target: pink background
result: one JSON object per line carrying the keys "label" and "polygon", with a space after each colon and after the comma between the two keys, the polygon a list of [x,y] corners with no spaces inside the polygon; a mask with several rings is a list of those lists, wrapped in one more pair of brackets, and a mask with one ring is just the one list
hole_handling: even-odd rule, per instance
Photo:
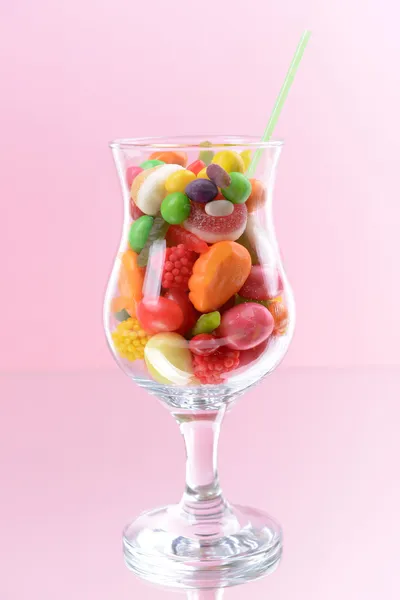
{"label": "pink background", "polygon": [[[269,508],[286,526],[285,562],[274,578],[252,586],[254,597],[308,600],[399,598],[398,554],[400,488],[398,484],[400,363],[399,341],[399,129],[400,125],[399,8],[395,0],[282,0],[214,1],[57,0],[0,0],[0,122],[1,280],[0,393],[0,597],[5,600],[151,598],[156,592],[137,583],[122,567],[120,547],[121,526],[141,509],[178,498],[182,486],[183,456],[179,436],[166,412],[118,371],[105,345],[101,315],[103,294],[120,235],[123,203],[107,142],[114,137],[218,132],[261,134],[302,30],[308,26],[314,33],[275,134],[286,139],[277,180],[275,204],[276,227],[299,309],[297,332],[288,357],[278,373],[247,396],[227,420],[221,442],[221,476],[229,498]],[[226,597],[246,597],[246,591],[231,590]]]}

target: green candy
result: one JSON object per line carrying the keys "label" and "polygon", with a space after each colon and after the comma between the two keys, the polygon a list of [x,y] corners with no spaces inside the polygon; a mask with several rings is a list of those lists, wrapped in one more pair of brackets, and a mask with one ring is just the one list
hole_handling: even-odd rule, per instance
{"label": "green candy", "polygon": [[142,169],[146,170],[152,168],[156,166],[165,164],[165,162],[163,161],[158,160],[154,159],[155,160],[147,160],[142,163],[139,165]]}
{"label": "green candy", "polygon": [[143,267],[147,266],[150,248],[153,242],[157,240],[164,239],[168,230],[169,226],[162,217],[156,216],[151,230],[146,243],[144,247],[141,251],[139,255],[137,260],[138,266]]}
{"label": "green candy", "polygon": [[225,188],[221,188],[221,192],[225,198],[234,204],[241,204],[246,202],[250,195],[252,190],[251,184],[249,180],[246,176],[241,173],[235,172],[230,172],[231,181],[230,185]]}
{"label": "green candy", "polygon": [[138,253],[143,249],[146,243],[153,225],[154,219],[153,217],[147,215],[143,215],[133,222],[130,229],[128,239],[131,249]]}
{"label": "green candy", "polygon": [[[203,161],[206,165],[207,166],[210,164],[214,156],[214,151],[210,150],[203,150],[205,151],[200,151],[199,156],[199,160]],[[200,144],[200,146],[204,147],[208,147],[212,145],[210,142],[206,141]]]}
{"label": "green candy", "polygon": [[123,309],[120,311],[115,313],[115,315],[114,315],[117,320],[121,322],[126,320],[130,318],[130,314],[124,309]]}
{"label": "green candy", "polygon": [[187,195],[182,192],[174,192],[167,195],[162,202],[161,207],[161,214],[167,223],[175,225],[179,225],[189,217],[191,208],[191,204]]}
{"label": "green candy", "polygon": [[192,336],[194,336],[205,333],[212,333],[215,329],[219,327],[221,320],[221,314],[217,311],[201,315],[197,321],[192,331]]}

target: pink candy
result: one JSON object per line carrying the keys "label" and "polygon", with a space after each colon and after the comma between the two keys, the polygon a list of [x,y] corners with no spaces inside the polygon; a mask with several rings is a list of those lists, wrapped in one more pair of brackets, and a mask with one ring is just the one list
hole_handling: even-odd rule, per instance
{"label": "pink candy", "polygon": [[191,212],[189,218],[183,223],[183,227],[187,230],[193,233],[206,242],[210,244],[225,240],[236,241],[242,234],[246,226],[247,218],[247,209],[245,204],[235,204],[231,215],[221,217],[208,215],[205,209],[205,205],[193,201],[191,208]]}
{"label": "pink candy", "polygon": [[274,327],[274,319],[270,312],[263,305],[255,303],[244,303],[227,310],[222,316],[220,327],[218,329],[218,335],[221,336],[225,345],[232,349],[241,350],[246,350],[257,346],[269,338],[273,331]]}
{"label": "pink candy", "polygon": [[283,290],[283,281],[277,269],[262,265],[256,265],[251,267],[251,271],[245,283],[238,293],[243,298],[254,300],[268,300],[279,296]]}
{"label": "pink candy", "polygon": [[138,174],[144,170],[141,167],[137,166],[131,166],[127,168],[126,175],[126,179],[128,187],[131,188],[133,181]]}

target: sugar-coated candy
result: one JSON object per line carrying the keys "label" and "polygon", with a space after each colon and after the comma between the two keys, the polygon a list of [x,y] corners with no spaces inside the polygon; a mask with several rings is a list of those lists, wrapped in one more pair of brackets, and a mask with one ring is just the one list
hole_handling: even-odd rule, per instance
{"label": "sugar-coated candy", "polygon": [[129,189],[131,188],[133,180],[134,180],[137,175],[143,171],[143,168],[139,166],[131,166],[127,168],[126,175],[127,184]]}
{"label": "sugar-coated candy", "polygon": [[193,329],[192,334],[194,336],[205,333],[211,333],[219,327],[221,320],[221,316],[218,311],[214,311],[209,313],[201,315],[197,321]]}
{"label": "sugar-coated candy", "polygon": [[220,165],[223,169],[229,173],[234,172],[245,173],[245,168],[244,163],[242,157],[237,152],[229,150],[224,150],[216,153],[212,160],[212,163]]}
{"label": "sugar-coated candy", "polygon": [[167,223],[176,225],[180,224],[188,218],[190,214],[191,206],[190,200],[186,194],[182,192],[177,191],[168,194],[163,200],[161,204],[161,215]]}
{"label": "sugar-coated candy", "polygon": [[166,248],[165,258],[162,276],[162,287],[166,289],[171,288],[178,288],[185,291],[188,291],[188,281],[192,273],[194,263],[197,257],[196,253],[190,250],[183,244],[179,244],[178,246]]}
{"label": "sugar-coated candy", "polygon": [[196,175],[191,171],[187,169],[183,169],[185,170],[180,170],[173,173],[166,179],[165,184],[165,188],[168,193],[179,192],[184,192],[187,185],[192,181],[196,180]]}
{"label": "sugar-coated candy", "polygon": [[[207,214],[206,208],[208,204],[202,204],[195,202],[191,205],[190,216],[184,221],[182,225],[186,230],[190,231],[206,242],[212,244],[219,241],[235,241],[242,235],[245,229],[247,220],[247,209],[245,205],[233,205],[233,212],[223,218]],[[216,200],[215,203],[223,202],[221,200]]]}
{"label": "sugar-coated candy", "polygon": [[221,189],[222,194],[226,199],[235,204],[241,204],[246,202],[250,195],[252,189],[251,184],[249,180],[246,176],[241,173],[237,172],[230,172],[231,182],[228,186]]}
{"label": "sugar-coated candy", "polygon": [[205,211],[209,216],[218,217],[224,217],[228,216],[232,214],[234,210],[234,205],[230,202],[226,200],[215,200],[210,202],[205,205]]}
{"label": "sugar-coated candy", "polygon": [[234,307],[225,312],[221,320],[221,324],[218,332],[225,344],[230,348],[238,350],[245,350],[256,346],[269,338],[273,331],[274,327],[274,320],[269,310],[260,304],[256,303],[246,303]]}
{"label": "sugar-coated candy", "polygon": [[188,343],[185,338],[177,333],[158,333],[150,338],[145,347],[144,354],[146,365],[152,377],[159,383],[173,385],[186,385],[190,384],[193,374],[192,357]]}
{"label": "sugar-coated candy", "polygon": [[206,173],[209,179],[215,183],[217,187],[224,188],[229,186],[231,182],[231,177],[220,165],[212,163],[206,169]]}
{"label": "sugar-coated candy", "polygon": [[148,300],[143,299],[137,306],[137,317],[143,329],[149,333],[170,332],[178,330],[182,325],[184,316],[180,306],[174,301],[170,299],[162,297]]}
{"label": "sugar-coated candy", "polygon": [[189,342],[189,348],[192,353],[199,356],[208,356],[217,350],[220,345],[218,339],[214,335],[207,333],[195,335]]}
{"label": "sugar-coated candy", "polygon": [[244,165],[245,172],[247,171],[251,163],[252,156],[251,155],[251,150],[245,150],[241,152],[240,155],[243,161]]}
{"label": "sugar-coated candy", "polygon": [[146,243],[148,238],[154,221],[153,217],[147,215],[143,215],[136,220],[131,225],[128,237],[129,244],[132,250],[139,254],[144,247]]}
{"label": "sugar-coated candy", "polygon": [[130,318],[130,314],[125,310],[127,309],[122,309],[122,310],[115,312],[114,315],[116,319],[117,320],[121,322],[126,320]]}
{"label": "sugar-coated candy", "polygon": [[216,197],[218,193],[218,189],[216,185],[211,181],[206,179],[198,179],[198,178],[186,185],[185,191],[186,195],[193,201],[199,203],[206,203],[212,201]]}
{"label": "sugar-coated candy", "polygon": [[188,159],[186,152],[170,151],[156,151],[151,154],[149,158],[152,160],[159,160],[167,164],[174,164],[179,165],[183,167],[186,167]]}
{"label": "sugar-coated candy", "polygon": [[278,335],[284,335],[287,329],[289,321],[289,317],[288,310],[285,304],[282,300],[278,298],[273,300],[269,302],[267,307],[274,319],[274,333]]}
{"label": "sugar-coated candy", "polygon": [[160,160],[146,160],[140,164],[141,169],[145,170],[158,166],[165,164],[165,162]]}
{"label": "sugar-coated candy", "polygon": [[265,265],[253,265],[251,269],[250,273],[242,288],[238,292],[240,297],[253,300],[269,300],[278,296],[283,292],[283,283],[282,278],[279,272],[276,268],[272,268]]}
{"label": "sugar-coated candy", "polygon": [[179,329],[178,328],[176,332],[184,336],[190,332],[194,326],[198,318],[198,313],[190,301],[187,292],[177,288],[169,288],[165,295],[166,298],[172,300],[178,304],[182,311],[183,315],[183,322]]}
{"label": "sugar-coated candy", "polygon": [[192,172],[197,176],[199,172],[206,168],[206,163],[201,160],[197,160],[188,165],[187,170],[191,171]]}
{"label": "sugar-coated candy", "polygon": [[207,252],[201,255],[196,261],[193,268],[193,273],[189,281],[190,292],[189,297],[195,308],[201,312],[206,313],[217,310],[232,296],[240,289],[250,273],[251,265],[251,259],[247,250],[235,242],[227,241],[221,241],[211,246]]}
{"label": "sugar-coated candy", "polygon": [[180,244],[184,244],[188,249],[200,254],[201,254],[207,251],[209,247],[208,247],[207,243],[194,234],[186,230],[180,226],[170,226],[166,235],[167,246],[176,246]]}
{"label": "sugar-coated candy", "polygon": [[135,318],[129,318],[129,319],[122,321],[113,332],[111,336],[116,350],[121,357],[131,361],[139,360],[144,358],[144,349],[151,337],[141,328],[139,321]]}
{"label": "sugar-coated candy", "polygon": [[203,384],[219,384],[225,381],[224,375],[229,372],[235,369],[239,366],[239,351],[222,346],[210,355],[198,355],[194,354],[193,359],[193,368],[195,377]]}
{"label": "sugar-coated candy", "polygon": [[250,179],[251,187],[251,192],[249,197],[246,202],[247,208],[249,213],[253,213],[260,208],[262,208],[266,201],[266,190],[263,184],[260,180],[252,178]]}
{"label": "sugar-coated candy", "polygon": [[174,164],[164,164],[144,171],[137,176],[133,182],[131,190],[131,196],[133,200],[143,213],[154,216],[159,212],[162,201],[166,195],[165,184],[168,177],[176,171],[183,170],[182,166]]}

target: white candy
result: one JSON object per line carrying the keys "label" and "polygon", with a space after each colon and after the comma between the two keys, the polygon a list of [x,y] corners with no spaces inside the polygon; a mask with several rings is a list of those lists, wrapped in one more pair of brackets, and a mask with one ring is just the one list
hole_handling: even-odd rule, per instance
{"label": "white candy", "polygon": [[229,201],[225,200],[218,200],[216,201],[211,201],[205,205],[205,211],[209,216],[216,217],[222,217],[232,215],[234,208],[233,204]]}
{"label": "white candy", "polygon": [[165,182],[169,175],[178,170],[183,170],[183,166],[172,164],[166,164],[161,166],[145,179],[138,191],[137,195],[136,204],[141,211],[147,215],[155,216],[160,210],[161,204],[164,198],[167,194],[165,188]]}

